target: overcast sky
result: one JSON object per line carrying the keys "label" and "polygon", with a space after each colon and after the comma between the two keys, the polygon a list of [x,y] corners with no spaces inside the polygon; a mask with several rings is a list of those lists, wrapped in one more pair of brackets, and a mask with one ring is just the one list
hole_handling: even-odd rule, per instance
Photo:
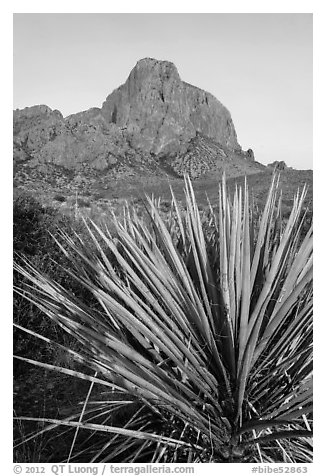
{"label": "overcast sky", "polygon": [[108,94],[125,81],[130,71],[139,59],[148,57],[175,62],[182,79],[211,93],[225,105],[231,113],[240,145],[245,149],[252,148],[258,161],[266,164],[276,160],[283,160],[289,165],[299,169],[312,168],[312,15],[295,13],[285,14],[217,14],[14,14],[14,109],[39,104],[45,104],[62,112],[64,116],[96,106],[100,107]]}

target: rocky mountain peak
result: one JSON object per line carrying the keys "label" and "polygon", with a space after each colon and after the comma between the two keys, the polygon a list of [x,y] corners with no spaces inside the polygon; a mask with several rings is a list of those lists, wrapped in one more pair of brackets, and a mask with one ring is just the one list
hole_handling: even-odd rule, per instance
{"label": "rocky mountain peak", "polygon": [[137,62],[125,83],[108,96],[102,107],[102,113],[107,122],[112,122],[128,130],[131,142],[134,147],[150,153],[164,155],[177,152],[198,133],[202,134],[233,150],[240,150],[230,113],[214,96],[181,80],[177,69],[173,63],[166,61],[159,61],[152,58],[145,58]]}
{"label": "rocky mountain peak", "polygon": [[43,105],[36,106],[14,111],[14,156],[17,163],[36,168],[42,165],[49,164],[75,170],[81,170],[86,166],[98,171],[125,170],[125,164],[131,167],[138,166],[156,169],[162,167],[180,176],[186,171],[193,177],[197,177],[213,168],[218,161],[232,161],[235,156],[247,163],[252,162],[251,169],[255,169],[253,151],[243,152],[237,141],[237,137],[230,113],[212,94],[182,81],[175,65],[168,61],[160,61],[153,58],[143,58],[137,62],[124,83],[108,95],[101,108],[93,108],[64,118],[60,112]]}
{"label": "rocky mountain peak", "polygon": [[176,67],[172,62],[164,60],[163,61],[157,60],[153,58],[143,58],[137,62],[131,73],[129,77],[134,74],[138,74],[142,77],[148,77],[151,75],[156,76],[160,76],[162,79],[167,80],[173,78],[180,80],[180,76]]}

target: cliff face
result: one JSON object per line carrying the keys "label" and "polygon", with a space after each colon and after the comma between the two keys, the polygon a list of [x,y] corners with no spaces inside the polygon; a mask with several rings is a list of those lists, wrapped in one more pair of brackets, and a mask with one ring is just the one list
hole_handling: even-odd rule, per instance
{"label": "cliff face", "polygon": [[147,58],[139,61],[131,72],[125,84],[121,86],[108,96],[102,107],[102,113],[107,122],[116,124],[120,127],[126,128],[131,138],[131,142],[134,147],[156,154],[176,152],[198,133],[202,134],[231,149],[240,150],[232,120],[229,112],[214,96],[200,89],[181,81],[179,74],[173,63]]}
{"label": "cliff face", "polygon": [[16,164],[36,168],[52,165],[78,171],[86,167],[97,171],[113,173],[114,169],[124,170],[131,167],[138,166],[144,169],[158,170],[161,166],[180,176],[186,171],[194,178],[214,168],[214,163],[231,161],[236,157],[246,162],[251,170],[256,169],[252,151],[247,153],[243,152],[237,141],[236,134],[229,111],[211,94],[182,81],[176,68],[171,62],[145,58],[137,63],[124,84],[110,94],[104,102],[101,108],[93,108],[64,118],[60,112],[41,105],[14,111],[14,158]]}

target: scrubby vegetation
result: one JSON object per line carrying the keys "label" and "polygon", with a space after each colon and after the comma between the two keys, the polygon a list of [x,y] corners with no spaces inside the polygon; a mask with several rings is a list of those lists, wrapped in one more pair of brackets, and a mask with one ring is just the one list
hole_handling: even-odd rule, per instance
{"label": "scrubby vegetation", "polygon": [[[34,256],[32,264],[21,258],[14,267],[25,283],[15,282],[18,295],[23,295],[47,317],[42,318],[69,337],[66,341],[58,340],[28,319],[17,321],[16,328],[69,356],[68,365],[53,364],[20,352],[17,359],[26,365],[30,363],[46,371],[56,370],[60,375],[81,381],[88,386],[78,408],[63,417],[45,415],[38,418],[19,415],[18,422],[37,421],[43,428],[17,442],[17,450],[41,435],[52,434],[66,443],[56,461],[119,462],[311,462],[312,455],[312,226],[305,230],[305,216],[301,213],[306,191],[295,197],[291,213],[285,221],[282,216],[282,204],[278,194],[277,179],[275,175],[262,212],[253,213],[247,186],[236,189],[232,198],[227,194],[225,181],[220,188],[217,209],[209,206],[207,212],[200,213],[190,181],[185,182],[185,209],[181,210],[173,195],[169,210],[164,202],[164,220],[157,199],[147,199],[147,218],[140,216],[134,208],[126,207],[122,218],[114,220],[114,231],[90,221],[75,233],[58,223],[60,230],[56,235],[58,250],[55,261],[63,265],[52,274],[44,265],[44,253],[40,264]],[[62,269],[62,279],[55,273]],[[37,243],[43,242],[32,233]],[[48,462],[55,456],[47,455]]]}
{"label": "scrubby vegetation", "polygon": [[[13,212],[13,244],[15,261],[19,264],[23,264],[26,260],[41,272],[63,286],[68,291],[78,296],[87,296],[87,292],[75,280],[71,278],[67,272],[70,263],[53,240],[59,230],[68,234],[78,233],[85,237],[85,228],[80,221],[58,213],[55,209],[48,206],[43,206],[34,196],[24,193],[17,196],[14,201]],[[66,340],[66,333],[62,332],[47,319],[42,311],[33,303],[25,299],[21,294],[14,293],[14,323],[20,326],[28,327],[36,332],[44,334],[48,337]],[[35,357],[35,353],[41,356],[43,352],[49,353],[54,348],[47,346],[43,346],[29,338],[16,327],[14,331],[14,340],[15,350],[23,351],[25,356],[29,355]],[[15,270],[14,275],[14,285],[23,288],[27,285],[27,280]]]}

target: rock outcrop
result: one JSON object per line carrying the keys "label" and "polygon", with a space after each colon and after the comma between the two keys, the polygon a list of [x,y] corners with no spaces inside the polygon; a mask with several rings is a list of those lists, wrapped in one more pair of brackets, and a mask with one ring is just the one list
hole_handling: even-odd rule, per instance
{"label": "rock outcrop", "polygon": [[245,155],[247,159],[251,161],[255,161],[254,153],[252,149],[249,148],[246,152]]}
{"label": "rock outcrop", "polygon": [[289,167],[288,167],[284,161],[275,161],[272,163],[268,164],[268,167],[271,168],[278,170],[285,170],[291,168]]}
{"label": "rock outcrop", "polygon": [[216,161],[228,161],[236,157],[251,164],[250,169],[255,169],[254,155],[251,149],[244,153],[240,147],[229,111],[211,94],[182,81],[176,68],[171,62],[145,58],[137,63],[124,84],[112,92],[106,99],[101,108],[93,108],[64,118],[60,112],[43,105],[14,111],[14,158],[16,163],[35,168],[48,165],[59,166],[67,169],[79,171],[86,166],[96,171],[109,171],[121,167],[138,165],[143,168],[150,167],[157,169],[161,167],[181,176],[185,171],[195,178],[213,168]]}
{"label": "rock outcrop", "polygon": [[22,110],[14,110],[13,117],[14,154],[14,159],[19,160],[31,159],[37,154],[50,142],[56,137],[65,132],[65,123],[62,114],[56,110],[52,110],[47,106],[42,105],[38,106],[27,107]]}
{"label": "rock outcrop", "polygon": [[133,147],[156,155],[179,152],[187,142],[200,133],[233,150],[240,150],[230,113],[214,96],[196,87],[190,85],[182,81],[174,63],[147,58],[139,61],[131,72],[126,82],[107,97],[102,107],[102,114],[108,123],[113,123],[122,128],[126,128]]}

